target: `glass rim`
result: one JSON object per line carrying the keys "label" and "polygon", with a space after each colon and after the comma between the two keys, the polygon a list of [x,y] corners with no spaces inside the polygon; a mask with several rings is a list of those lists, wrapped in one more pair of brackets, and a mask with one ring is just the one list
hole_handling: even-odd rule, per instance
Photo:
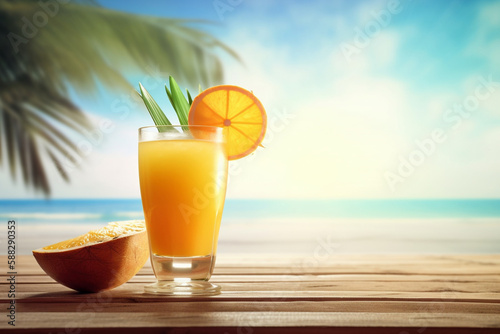
{"label": "glass rim", "polygon": [[139,142],[163,140],[173,140],[196,139],[201,139],[216,142],[226,142],[227,140],[225,132],[223,127],[208,125],[175,125],[156,125],[140,127],[137,132],[139,137]]}
{"label": "glass rim", "polygon": [[223,126],[205,125],[184,125],[176,124],[173,124],[169,125],[157,125],[143,126],[138,128],[139,131],[144,130],[158,128],[163,128],[161,127],[170,128],[189,127],[189,128],[193,127],[194,128],[202,128],[217,129],[221,129],[225,128]]}

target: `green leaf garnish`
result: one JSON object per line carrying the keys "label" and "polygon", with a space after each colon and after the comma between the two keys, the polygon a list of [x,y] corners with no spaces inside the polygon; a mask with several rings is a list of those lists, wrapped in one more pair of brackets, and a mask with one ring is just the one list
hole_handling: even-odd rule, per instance
{"label": "green leaf garnish", "polygon": [[186,98],[183,94],[180,88],[172,76],[170,76],[169,79],[170,87],[170,91],[165,84],[165,89],[172,105],[178,117],[179,121],[181,125],[188,125],[188,115],[190,107],[190,104]]}
{"label": "green leaf garnish", "polygon": [[162,110],[157,103],[144,87],[139,82],[140,91],[140,95],[147,109],[153,120],[156,125],[172,125]]}
{"label": "green leaf garnish", "polygon": [[[184,132],[189,130],[185,127],[188,125],[188,114],[193,100],[188,90],[186,88],[187,100],[183,94],[179,86],[171,75],[169,78],[170,89],[166,84],[165,89],[170,102],[176,113],[179,120],[180,125],[183,125]],[[140,90],[139,96],[140,95],[153,120],[156,125],[171,125],[171,123],[156,102],[143,86],[139,82]]]}
{"label": "green leaf garnish", "polygon": [[186,91],[188,98],[188,102],[191,107],[193,100],[187,88]]}

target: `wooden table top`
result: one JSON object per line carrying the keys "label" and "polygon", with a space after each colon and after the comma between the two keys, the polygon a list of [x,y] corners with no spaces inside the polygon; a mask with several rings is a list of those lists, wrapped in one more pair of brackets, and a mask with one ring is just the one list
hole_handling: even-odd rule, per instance
{"label": "wooden table top", "polygon": [[6,256],[0,256],[3,269],[0,286],[2,290],[0,300],[3,314],[0,326],[1,332],[38,333],[45,332],[60,333],[248,333],[367,333],[421,334],[440,333],[500,333],[500,255],[334,255],[321,257],[317,254],[311,257],[297,258],[280,256],[246,255],[219,256],[212,281],[222,286],[222,295],[192,298],[180,297],[170,298],[143,294],[143,286],[155,280],[150,266],[146,265],[131,281],[111,291],[94,294],[77,293],[55,282],[42,271],[31,255],[18,255],[16,271],[16,327],[9,326],[5,309],[9,305]]}

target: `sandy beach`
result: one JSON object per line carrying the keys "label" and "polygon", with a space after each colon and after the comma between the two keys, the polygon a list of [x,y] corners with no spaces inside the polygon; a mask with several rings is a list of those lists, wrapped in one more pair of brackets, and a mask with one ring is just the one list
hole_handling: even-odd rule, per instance
{"label": "sandy beach", "polygon": [[[223,220],[219,240],[219,254],[269,253],[278,254],[290,254],[307,256],[315,253],[342,254],[357,253],[378,254],[455,254],[500,253],[500,218],[457,218],[425,219],[420,218],[404,219],[364,219],[342,218],[329,219],[307,218],[286,218],[281,219],[239,219]],[[31,250],[38,248],[85,233],[91,229],[99,227],[103,224],[66,224],[62,223],[52,224],[24,224],[22,219],[18,222],[17,245],[18,254],[31,254]],[[1,243],[5,245],[5,237],[3,233]]]}

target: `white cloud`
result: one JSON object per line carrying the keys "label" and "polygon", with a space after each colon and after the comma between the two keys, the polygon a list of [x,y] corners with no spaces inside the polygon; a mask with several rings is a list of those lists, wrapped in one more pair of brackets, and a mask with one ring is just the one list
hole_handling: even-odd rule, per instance
{"label": "white cloud", "polygon": [[[254,160],[248,163],[241,161],[244,172],[233,177],[228,193],[229,197],[289,197],[294,198],[361,197],[386,196],[388,189],[383,180],[383,172],[392,162],[401,147],[401,138],[405,137],[404,113],[409,103],[409,93],[402,82],[388,78],[379,78],[371,76],[366,69],[388,64],[393,58],[400,38],[395,32],[381,33],[370,49],[364,50],[353,65],[347,65],[346,59],[335,57],[325,60],[322,69],[317,66],[313,69],[309,64],[318,64],[318,55],[314,54],[308,59],[290,57],[287,53],[289,46],[280,43],[272,47],[260,45],[246,34],[254,33],[240,30],[232,38],[238,41],[238,50],[244,57],[246,67],[230,66],[227,82],[235,83],[252,89],[265,105],[288,109],[295,116],[279,133],[273,133],[273,142],[264,150],[260,150]],[[268,112],[270,119],[276,117],[273,107]],[[360,62],[366,65],[365,70],[359,66]]]}
{"label": "white cloud", "polygon": [[[499,160],[495,155],[479,153],[486,147],[490,150],[498,149],[499,141],[492,143],[492,136],[477,136],[476,131],[483,122],[480,117],[463,122],[457,130],[445,129],[448,140],[437,147],[435,152],[395,192],[391,191],[384,178],[384,172],[397,170],[400,156],[405,157],[417,148],[415,141],[427,139],[433,130],[443,125],[442,117],[446,109],[463,100],[463,92],[452,91],[420,92],[403,81],[377,74],[381,68],[388,68],[400,55],[399,45],[404,37],[402,33],[389,27],[379,33],[366,48],[361,49],[352,62],[347,62],[337,47],[331,54],[329,64],[322,59],[324,49],[306,59],[303,54],[299,57],[289,57],[290,45],[279,41],[273,47],[261,45],[251,38],[251,32],[240,29],[232,38],[238,41],[238,49],[245,59],[246,67],[231,66],[228,80],[253,89],[266,105],[287,107],[296,116],[283,131],[275,135],[276,139],[266,150],[260,150],[251,163],[240,162],[245,167],[243,174],[233,177],[228,194],[232,197],[289,197],[293,198],[370,197],[468,197],[499,196],[499,188],[489,186]],[[494,95],[484,103],[483,107],[499,109]],[[464,165],[463,161],[478,154],[482,158]],[[464,89],[468,86],[464,77]]]}
{"label": "white cloud", "polygon": [[[137,164],[137,126],[132,122],[113,121],[93,113],[88,114],[95,127],[84,136],[76,141],[80,148],[84,158],[75,165],[70,163],[66,164],[70,179],[69,183],[62,182],[56,170],[49,164],[47,169],[49,177],[52,181],[53,194],[54,198],[136,198],[140,197]],[[106,123],[106,127],[101,126]]]}
{"label": "white cloud", "polygon": [[[135,124],[115,122],[108,132],[102,133],[102,140],[92,146],[92,150],[82,163],[81,167],[72,172],[72,181],[70,185],[58,184],[55,190],[59,197],[91,198],[100,197],[129,198],[135,198],[140,197],[138,177],[137,146],[138,148],[137,127]],[[99,138],[97,134],[95,138]]]}
{"label": "white cloud", "polygon": [[481,5],[478,15],[473,20],[473,34],[470,42],[465,49],[466,54],[468,55],[485,59],[489,62],[490,66],[495,68],[497,72],[500,68],[500,57],[497,56],[500,54],[500,39],[495,36],[493,32],[498,31],[500,27],[500,21],[498,13],[500,12],[500,2],[496,2],[492,3],[486,3]]}

